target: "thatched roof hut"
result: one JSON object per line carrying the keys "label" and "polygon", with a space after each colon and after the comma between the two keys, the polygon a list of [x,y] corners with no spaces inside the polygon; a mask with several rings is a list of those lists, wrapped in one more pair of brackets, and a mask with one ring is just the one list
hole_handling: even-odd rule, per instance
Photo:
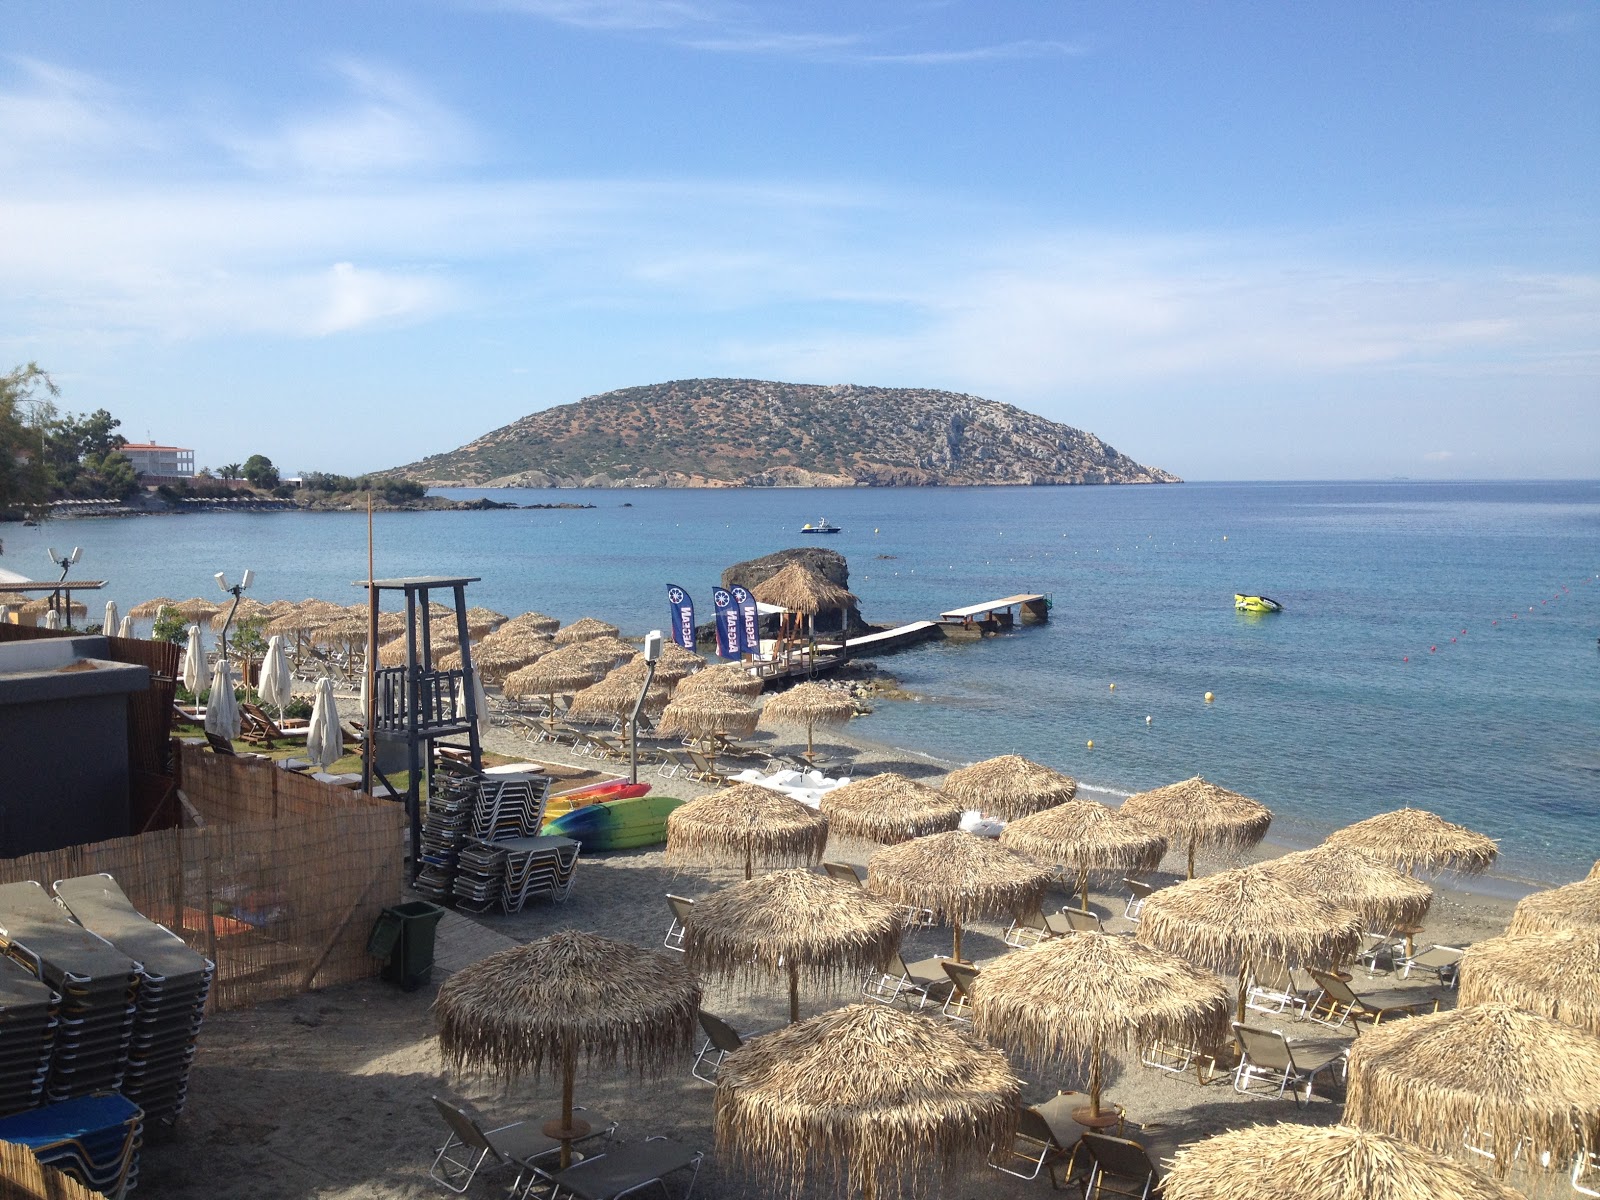
{"label": "thatched roof hut", "polygon": [[1396,1137],[1348,1125],[1314,1126],[1284,1123],[1231,1130],[1179,1148],[1162,1184],[1165,1200],[1441,1200],[1522,1200],[1521,1196],[1471,1166],[1429,1152]]}
{"label": "thatched roof hut", "polygon": [[1073,800],[1008,823],[999,840],[1001,845],[1040,860],[1058,864],[1076,874],[1076,890],[1081,893],[1084,909],[1088,907],[1088,883],[1091,874],[1098,872],[1126,873],[1156,870],[1167,850],[1165,836],[1138,823],[1121,817],[1116,811],[1091,800]]}
{"label": "thatched roof hut", "polygon": [[1006,754],[948,773],[941,789],[965,807],[986,811],[1005,821],[1017,819],[1061,804],[1074,798],[1078,783],[1069,776],[1014,754]]}
{"label": "thatched roof hut", "polygon": [[1587,879],[1560,887],[1533,893],[1519,901],[1514,911],[1506,932],[1512,935],[1536,933],[1573,932],[1600,937],[1600,880]]}
{"label": "thatched roof hut", "polygon": [[911,908],[932,910],[954,926],[954,958],[961,960],[961,926],[979,917],[1022,916],[1037,907],[1054,871],[986,839],[959,830],[921,837],[877,851],[869,857],[866,888]]}
{"label": "thatched roof hut", "polygon": [[439,1028],[440,1049],[447,1066],[458,1071],[486,1071],[513,1080],[528,1074],[537,1079],[549,1070],[563,1079],[564,1162],[576,1133],[573,1121],[573,1082],[580,1053],[590,1066],[622,1065],[644,1076],[676,1065],[693,1044],[701,986],[680,956],[576,931],[564,931],[493,954],[454,973],[441,985],[433,1008]]}
{"label": "thatched roof hut", "polygon": [[618,627],[591,617],[583,617],[569,625],[558,630],[554,635],[557,646],[564,646],[598,637],[617,637],[620,631]]}
{"label": "thatched roof hut", "polygon": [[1407,807],[1372,817],[1338,830],[1328,836],[1324,844],[1364,850],[1408,872],[1421,868],[1428,871],[1451,870],[1466,874],[1478,874],[1488,870],[1497,858],[1498,846],[1493,839],[1424,810]]}
{"label": "thatched roof hut", "polygon": [[662,713],[657,729],[664,735],[709,738],[721,735],[746,736],[755,730],[761,712],[753,703],[739,696],[708,689],[698,690],[685,694],[681,685]]}
{"label": "thatched roof hut", "polygon": [[820,985],[831,985],[879,965],[899,949],[904,928],[903,915],[895,904],[807,869],[787,869],[729,886],[697,901],[687,917],[684,945],[690,967],[701,973],[726,976],[747,985],[759,979],[787,977],[789,988],[790,1022],[799,1021],[798,987],[801,976]]}
{"label": "thatched roof hut", "polygon": [[753,784],[742,784],[703,795],[673,810],[668,816],[666,854],[668,862],[725,865],[743,863],[746,880],[751,878],[756,862],[765,867],[811,866],[820,861],[827,837],[827,821],[820,813],[778,791]]}
{"label": "thatched roof hut", "polygon": [[821,811],[829,818],[831,834],[862,839],[883,844],[895,844],[936,833],[950,832],[958,829],[964,810],[939,791],[894,772],[883,772],[860,779],[825,793],[820,800]]}
{"label": "thatched roof hut", "polygon": [[1356,1039],[1349,1054],[1345,1120],[1354,1125],[1389,1133],[1445,1155],[1461,1147],[1463,1131],[1503,1152],[1502,1165],[1509,1165],[1510,1150],[1525,1139],[1558,1162],[1570,1162],[1580,1150],[1600,1146],[1600,1039],[1556,1021],[1502,1004],[1480,1004],[1373,1026]]}
{"label": "thatched roof hut", "polygon": [[710,665],[683,678],[676,686],[675,696],[682,696],[701,691],[718,691],[748,697],[756,696],[764,689],[764,682],[739,663],[728,662]]}
{"label": "thatched roof hut", "polygon": [[158,617],[163,608],[175,607],[178,602],[166,597],[158,597],[133,606],[127,614],[137,619],[152,619]]}
{"label": "thatched roof hut", "polygon": [[1403,871],[1377,859],[1366,851],[1325,844],[1309,850],[1291,853],[1259,864],[1260,869],[1278,876],[1298,889],[1315,893],[1357,911],[1371,928],[1389,929],[1399,925],[1418,925],[1428,911],[1433,895],[1431,887]]}
{"label": "thatched roof hut", "polygon": [[1001,1052],[976,1042],[951,1026],[875,1003],[842,1007],[753,1039],[723,1060],[718,1072],[713,1120],[716,1145],[723,1162],[754,1175],[767,1194],[797,1196],[811,1188],[840,1195],[859,1193],[867,1200],[919,1191],[970,1170],[979,1171],[994,1146],[1011,1144],[1020,1085]]}
{"label": "thatched roof hut", "polygon": [[1169,952],[1122,937],[1092,932],[1074,932],[1044,941],[1023,952],[1006,955],[986,966],[970,988],[975,1032],[989,1042],[1017,1054],[1032,1068],[1063,1067],[1088,1070],[1091,1114],[1099,1116],[1104,1052],[1108,1047],[1141,1048],[1160,1038],[1202,1047],[1221,1043],[1226,1035],[1232,1006],[1230,992],[1214,975]]}
{"label": "thatched roof hut", "polygon": [[1121,814],[1166,834],[1173,845],[1187,846],[1189,879],[1195,876],[1195,854],[1198,847],[1208,846],[1236,852],[1257,844],[1264,837],[1273,816],[1270,810],[1259,802],[1197,777],[1131,796],[1121,807]]}
{"label": "thatched roof hut", "polygon": [[1506,935],[1474,943],[1467,950],[1460,964],[1459,1003],[1463,1005],[1502,1003],[1555,1019],[1600,1037],[1600,937],[1593,933],[1562,933]]}
{"label": "thatched roof hut", "polygon": [[752,594],[757,601],[808,616],[814,616],[822,612],[845,609],[857,603],[857,598],[845,588],[834,583],[800,561],[793,561],[752,589]]}
{"label": "thatched roof hut", "polygon": [[843,725],[855,715],[855,704],[847,691],[809,680],[770,697],[761,708],[760,723],[802,725],[806,728],[808,758],[813,752],[813,732],[816,725]]}

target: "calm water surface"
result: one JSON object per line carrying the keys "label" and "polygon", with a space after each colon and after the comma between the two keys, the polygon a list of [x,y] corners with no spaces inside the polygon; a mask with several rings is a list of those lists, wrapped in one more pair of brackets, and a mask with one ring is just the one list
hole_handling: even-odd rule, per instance
{"label": "calm water surface", "polygon": [[[519,502],[594,502],[595,510],[378,514],[378,573],[479,575],[470,599],[512,614],[533,607],[568,620],[593,613],[634,634],[665,624],[664,583],[688,586],[709,616],[710,590],[724,565],[802,542],[798,526],[825,516],[845,531],[819,541],[850,558],[851,584],[869,621],[907,621],[1018,591],[1053,594],[1051,623],[978,644],[934,643],[882,661],[921,701],[881,704],[860,733],[962,761],[1015,750],[1114,791],[1135,791],[1198,773],[1267,802],[1278,814],[1277,833],[1309,838],[1352,819],[1407,803],[1428,808],[1502,838],[1504,873],[1556,881],[1579,877],[1600,854],[1600,483],[1558,484],[1251,484],[1023,489],[858,489],[830,491],[449,492]],[[5,532],[7,567],[43,571],[45,544],[84,546],[81,574],[112,581],[105,594],[126,607],[152,596],[214,595],[213,571],[256,570],[256,597],[359,599],[349,581],[365,576],[365,514],[289,514],[79,520]],[[1286,605],[1283,614],[1255,618],[1232,611],[1235,590],[1267,593]]]}

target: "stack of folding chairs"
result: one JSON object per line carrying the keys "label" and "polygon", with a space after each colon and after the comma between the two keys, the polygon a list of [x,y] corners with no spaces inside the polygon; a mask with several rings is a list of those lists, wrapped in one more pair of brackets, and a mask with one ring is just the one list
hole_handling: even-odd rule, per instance
{"label": "stack of folding chairs", "polygon": [[0,956],[0,1115],[33,1107],[40,1103],[51,1059],[57,1023],[56,1012],[61,997],[15,961]]}
{"label": "stack of folding chairs", "polygon": [[469,832],[473,807],[476,802],[477,790],[475,786],[467,789],[453,788],[444,794],[431,798],[421,833],[421,850],[422,864],[414,884],[416,891],[434,901],[445,904],[453,894],[453,886],[458,870],[458,858],[463,840]]}
{"label": "stack of folding chairs", "polygon": [[133,959],[79,925],[35,881],[0,885],[0,939],[7,954],[61,996],[55,1042],[44,1093],[52,1103],[120,1088],[126,1071],[134,1022],[137,973]]}
{"label": "stack of folding chairs", "polygon": [[480,841],[491,842],[537,835],[541,828],[552,782],[547,776],[529,774],[485,776],[478,781],[477,797],[473,808],[472,836]]}
{"label": "stack of folding chairs", "polygon": [[552,781],[542,775],[520,774],[482,777],[472,809],[472,833],[461,841],[451,890],[459,907],[475,912],[520,911],[528,897],[545,895],[564,900],[572,887],[579,845],[570,839],[540,836]]}
{"label": "stack of folding chairs", "polygon": [[101,937],[135,961],[139,982],[126,1074],[120,1091],[143,1109],[147,1119],[170,1125],[178,1119],[185,1101],[189,1070],[215,966],[174,934],[139,913],[110,875],[99,874],[55,882],[54,891],[68,910],[88,931]]}
{"label": "stack of folding chairs", "polygon": [[529,897],[546,895],[559,902],[567,898],[573,883],[580,845],[573,839],[556,836],[535,836],[494,843],[496,848],[504,853],[504,879],[500,905],[506,913],[520,912]]}
{"label": "stack of folding chairs", "polygon": [[484,913],[498,906],[504,889],[506,853],[491,843],[468,837],[459,852],[457,872],[453,882],[453,893],[458,907],[469,912]]}
{"label": "stack of folding chairs", "polygon": [[137,1174],[137,1155],[142,1143],[142,1113],[138,1106],[121,1095],[108,1093],[72,1099],[0,1119],[0,1139],[29,1147],[41,1163],[67,1173],[91,1189],[117,1200],[135,1185]]}

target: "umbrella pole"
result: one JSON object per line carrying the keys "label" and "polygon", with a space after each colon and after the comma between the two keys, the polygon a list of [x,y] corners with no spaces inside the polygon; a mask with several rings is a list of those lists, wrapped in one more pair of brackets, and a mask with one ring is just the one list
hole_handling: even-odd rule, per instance
{"label": "umbrella pole", "polygon": [[1236,1019],[1241,1025],[1246,1021],[1247,974],[1249,967],[1248,961],[1241,961],[1238,979],[1238,995],[1236,1007]]}
{"label": "umbrella pole", "polygon": [[1196,849],[1195,840],[1192,836],[1188,850],[1188,879],[1195,879],[1195,853]]}
{"label": "umbrella pole", "polygon": [[1091,1117],[1098,1118],[1101,1114],[1101,1098],[1103,1086],[1103,1050],[1098,1037],[1093,1046],[1090,1058],[1090,1071],[1089,1088]]}
{"label": "umbrella pole", "polygon": [[745,862],[745,879],[749,880],[753,878],[753,838],[747,838]]}
{"label": "umbrella pole", "polygon": [[953,948],[953,957],[955,961],[960,962],[964,961],[961,956],[962,946],[962,928],[959,920],[955,920],[954,925]]}
{"label": "umbrella pole", "polygon": [[1081,893],[1081,906],[1084,910],[1088,910],[1089,906],[1088,881],[1089,872],[1087,867],[1080,867],[1077,890]]}
{"label": "umbrella pole", "polygon": [[798,978],[797,965],[791,962],[788,966],[789,998],[789,1011],[791,1024],[798,1022],[799,1018]]}
{"label": "umbrella pole", "polygon": [[807,747],[806,756],[808,760],[814,758],[813,733],[813,719],[807,719]]}
{"label": "umbrella pole", "polygon": [[563,1064],[562,1127],[561,1152],[560,1159],[563,1170],[571,1166],[573,1123],[573,1098],[576,1061],[576,1046],[568,1045]]}

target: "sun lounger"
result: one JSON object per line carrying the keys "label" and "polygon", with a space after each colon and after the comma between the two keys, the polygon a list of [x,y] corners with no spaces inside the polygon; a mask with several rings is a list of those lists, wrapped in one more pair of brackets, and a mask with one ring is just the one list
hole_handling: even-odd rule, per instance
{"label": "sun lounger", "polygon": [[306,741],[309,730],[309,722],[277,723],[255,703],[243,702],[240,707],[242,738],[250,744],[272,749],[275,742],[297,741],[302,744]]}
{"label": "sun lounger", "polygon": [[1251,964],[1249,984],[1246,994],[1246,1008],[1274,1015],[1293,1014],[1296,1019],[1304,1018],[1310,1001],[1295,987],[1290,969],[1280,961],[1257,961]]}
{"label": "sun lounger", "polygon": [[1124,879],[1123,883],[1129,889],[1129,896],[1125,906],[1124,916],[1131,921],[1138,923],[1145,902],[1155,889],[1152,885],[1130,877]]}
{"label": "sun lounger", "polygon": [[687,919],[693,908],[694,900],[674,895],[669,893],[666,897],[667,904],[672,914],[672,920],[663,943],[665,948],[681,952],[685,951],[684,940],[686,935]]}
{"label": "sun lounger", "polygon": [[704,1154],[662,1137],[654,1137],[638,1143],[619,1144],[602,1154],[594,1155],[565,1170],[554,1173],[539,1171],[551,1186],[549,1200],[570,1196],[580,1200],[612,1200],[656,1183],[666,1193],[665,1176],[680,1170],[693,1170],[683,1200],[692,1195]]}
{"label": "sun lounger", "polygon": [[839,862],[822,862],[822,867],[825,873],[830,877],[839,881],[859,887],[862,886],[862,880],[860,875],[854,867],[848,864]]}
{"label": "sun lounger", "polygon": [[1144,1146],[1133,1140],[1086,1131],[1081,1138],[1082,1149],[1088,1160],[1089,1170],[1084,1189],[1085,1200],[1098,1200],[1102,1197],[1130,1197],[1146,1200],[1157,1192],[1160,1177],[1159,1170]]}
{"label": "sun lounger", "polygon": [[[533,1163],[552,1157],[560,1150],[560,1142],[544,1135],[536,1125],[520,1121],[486,1130],[462,1109],[434,1095],[432,1102],[449,1130],[446,1142],[437,1152],[429,1171],[429,1177],[456,1194],[464,1193],[480,1172],[488,1173],[515,1166],[519,1172],[507,1193],[514,1196],[526,1177],[531,1176]],[[613,1135],[616,1122],[589,1120],[593,1131],[584,1140]]]}
{"label": "sun lounger", "polygon": [[1078,1137],[1071,1137],[1064,1145],[1037,1107],[1018,1106],[1016,1132],[1009,1146],[995,1148],[989,1159],[989,1165],[995,1169],[1026,1180],[1036,1179],[1042,1170],[1049,1170],[1052,1186],[1059,1188],[1055,1171],[1064,1164],[1064,1176],[1071,1178]]}
{"label": "sun lounger", "polygon": [[970,1024],[972,1017],[972,1000],[970,994],[971,985],[981,973],[979,968],[971,964],[959,963],[954,960],[943,960],[941,964],[952,985],[941,1011],[946,1018],[959,1023]]}
{"label": "sun lounger", "polygon": [[1436,993],[1413,989],[1387,989],[1356,994],[1348,983],[1327,972],[1313,970],[1311,974],[1323,992],[1307,1013],[1313,1019],[1337,1029],[1350,1021],[1370,1021],[1374,1026],[1387,1017],[1437,1011],[1441,999]]}
{"label": "sun lounger", "polygon": [[1071,931],[1104,933],[1102,920],[1097,914],[1089,910],[1070,907],[1063,907],[1059,914],[1066,922]]}
{"label": "sun lounger", "polygon": [[929,1004],[940,1004],[953,984],[943,969],[944,958],[936,957],[909,963],[897,952],[889,957],[883,966],[869,974],[862,987],[862,993],[865,998],[892,1005],[902,998],[916,997],[919,1010]]}
{"label": "sun lounger", "polygon": [[1023,948],[1034,945],[1043,940],[1070,932],[1072,928],[1060,914],[1046,914],[1037,907],[1024,916],[1014,919],[1003,935],[1003,940],[1014,947]]}
{"label": "sun lounger", "polygon": [[1241,1059],[1234,1073],[1234,1090],[1246,1095],[1257,1080],[1265,1081],[1269,1087],[1276,1083],[1276,1098],[1281,1099],[1287,1090],[1293,1089],[1293,1097],[1297,1105],[1309,1104],[1315,1079],[1321,1073],[1342,1079],[1349,1047],[1349,1042],[1336,1039],[1291,1040],[1280,1031],[1254,1028],[1235,1022],[1232,1026],[1241,1050]]}
{"label": "sun lounger", "polygon": [[730,777],[717,769],[713,761],[698,749],[688,748],[684,751],[691,763],[690,776],[696,780],[721,786],[730,783]]}
{"label": "sun lounger", "polygon": [[1459,965],[1466,952],[1461,948],[1436,944],[1408,957],[1403,957],[1399,963],[1402,978],[1408,978],[1413,970],[1423,971],[1432,974],[1439,982],[1440,986],[1453,989],[1459,985]]}
{"label": "sun lounger", "polygon": [[723,1020],[701,1009],[698,1014],[699,1022],[707,1038],[700,1047],[691,1069],[691,1076],[714,1085],[721,1064],[728,1054],[744,1045],[744,1038]]}

